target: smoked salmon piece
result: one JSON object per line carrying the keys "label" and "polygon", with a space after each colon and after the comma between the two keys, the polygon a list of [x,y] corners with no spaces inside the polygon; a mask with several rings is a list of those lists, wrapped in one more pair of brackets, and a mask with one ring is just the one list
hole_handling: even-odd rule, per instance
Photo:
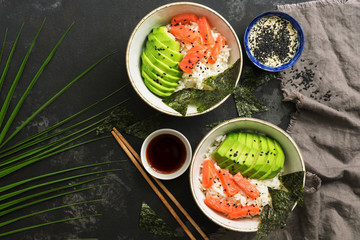
{"label": "smoked salmon piece", "polygon": [[181,62],[179,64],[179,68],[180,66],[181,70],[187,73],[191,73],[193,68],[194,68],[199,61],[205,56],[206,52],[206,47],[200,44],[191,48],[183,58]]}
{"label": "smoked salmon piece", "polygon": [[204,16],[202,17],[197,20],[199,29],[202,39],[203,44],[207,46],[209,45],[213,45],[214,43],[214,39],[211,30],[211,28],[206,17]]}
{"label": "smoked salmon piece", "polygon": [[233,179],[228,170],[229,169],[222,169],[216,171],[217,175],[220,180],[225,193],[230,197],[231,197],[238,193],[239,191],[239,189]]}
{"label": "smoked salmon piece", "polygon": [[231,201],[225,200],[223,200],[219,198],[218,198],[210,195],[206,196],[204,203],[210,208],[214,210],[222,213],[229,214],[233,212],[233,205],[234,205]]}
{"label": "smoked salmon piece", "polygon": [[250,216],[258,214],[260,212],[260,208],[258,206],[254,205],[252,206],[242,206],[234,207],[232,212],[228,213],[227,217],[230,219],[235,219]]}
{"label": "smoked salmon piece", "polygon": [[181,24],[177,24],[179,25],[175,25],[171,26],[170,30],[169,30],[171,34],[175,36],[175,38],[179,40],[180,42],[184,42],[194,44],[201,41],[201,38],[198,32],[194,30],[192,30],[188,27]]}
{"label": "smoked salmon piece", "polygon": [[240,174],[242,173],[237,173],[233,178],[234,181],[241,190],[248,196],[253,199],[255,199],[260,196],[260,193],[258,189],[254,186],[245,178]]}
{"label": "smoked salmon piece", "polygon": [[206,160],[203,162],[202,175],[202,184],[205,189],[209,188],[213,185],[214,179],[216,175],[216,170],[214,164],[211,160]]}
{"label": "smoked salmon piece", "polygon": [[212,49],[209,57],[208,60],[209,63],[214,64],[217,60],[218,56],[220,53],[222,49],[225,45],[225,40],[220,34],[216,39],[214,47]]}
{"label": "smoked salmon piece", "polygon": [[179,24],[179,23],[184,24],[189,24],[191,22],[197,22],[198,18],[197,15],[189,13],[185,13],[183,14],[179,14],[173,17],[172,16],[171,23],[172,25]]}

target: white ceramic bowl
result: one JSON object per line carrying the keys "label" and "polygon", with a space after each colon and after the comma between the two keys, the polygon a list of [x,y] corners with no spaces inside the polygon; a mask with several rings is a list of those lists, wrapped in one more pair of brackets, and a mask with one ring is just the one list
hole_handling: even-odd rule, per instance
{"label": "white ceramic bowl", "polygon": [[[252,118],[236,118],[227,121],[215,127],[204,137],[195,150],[190,168],[190,180],[191,190],[196,203],[207,217],[209,217],[212,221],[225,228],[236,231],[245,232],[252,232],[257,231],[260,218],[258,217],[238,219],[236,220],[230,220],[221,214],[214,211],[204,204],[205,197],[201,190],[201,184],[199,180],[201,164],[205,159],[204,154],[208,151],[209,147],[213,145],[217,137],[222,136],[233,131],[250,130],[262,133],[278,141],[284,150],[285,156],[285,160],[283,174],[286,174],[298,171],[305,171],[304,161],[298,147],[292,138],[284,131],[278,127],[268,122]],[[305,178],[304,176],[303,185],[305,182]]]}
{"label": "white ceramic bowl", "polygon": [[[145,16],[138,24],[133,31],[128,42],[126,53],[126,66],[128,75],[131,83],[138,95],[150,106],[163,113],[175,116],[182,116],[182,115],[161,101],[163,100],[148,90],[143,81],[141,74],[141,54],[144,48],[147,36],[153,28],[169,24],[172,17],[178,14],[185,13],[193,13],[199,16],[206,16],[211,26],[216,28],[226,39],[227,43],[231,49],[231,53],[229,61],[231,66],[240,57],[240,70],[236,82],[237,84],[240,78],[243,60],[241,46],[237,36],[235,32],[228,22],[217,12],[203,5],[189,2],[177,2],[164,5],[154,10]],[[197,112],[195,107],[189,106],[186,116],[194,116],[206,113],[216,108],[229,97],[229,95],[221,101],[209,109],[201,113]]]}
{"label": "white ceramic bowl", "polygon": [[[190,164],[192,157],[192,151],[191,146],[189,142],[185,136],[181,133],[175,130],[171,129],[160,129],[156,131],[155,131],[148,136],[144,141],[141,148],[141,160],[143,165],[147,172],[158,179],[167,180],[173,179],[180,176],[181,175],[186,171]],[[175,136],[181,140],[184,144],[186,151],[186,158],[184,163],[181,168],[176,171],[172,173],[166,174],[155,171],[150,165],[146,157],[146,151],[147,147],[151,140],[158,136],[162,134],[169,134]]]}

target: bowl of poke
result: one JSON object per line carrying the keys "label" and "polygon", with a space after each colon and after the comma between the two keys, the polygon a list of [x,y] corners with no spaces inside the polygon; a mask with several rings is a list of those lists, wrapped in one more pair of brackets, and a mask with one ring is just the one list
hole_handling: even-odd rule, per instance
{"label": "bowl of poke", "polygon": [[220,124],[211,130],[199,143],[194,153],[190,168],[190,186],[195,201],[204,214],[214,222],[223,227],[234,231],[249,232],[259,231],[260,238],[277,229],[284,226],[287,218],[297,203],[302,204],[302,193],[305,180],[305,168],[302,156],[295,142],[288,134],[278,127],[268,122],[252,118],[235,118]]}
{"label": "bowl of poke", "polygon": [[145,16],[136,26],[129,39],[126,51],[126,66],[129,79],[136,93],[149,105],[159,111],[174,116],[194,116],[208,112],[216,108],[229,97],[240,78],[243,60],[241,47],[238,37],[229,23],[217,12],[203,5],[189,2],[177,2],[160,6]]}

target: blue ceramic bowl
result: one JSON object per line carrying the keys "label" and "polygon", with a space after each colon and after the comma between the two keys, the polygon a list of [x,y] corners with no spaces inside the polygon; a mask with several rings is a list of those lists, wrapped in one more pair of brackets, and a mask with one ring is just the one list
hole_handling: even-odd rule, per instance
{"label": "blue ceramic bowl", "polygon": [[[267,12],[260,15],[253,20],[247,28],[245,32],[244,38],[244,42],[245,48],[246,53],[252,62],[258,67],[264,70],[269,71],[276,72],[284,70],[294,65],[300,57],[304,49],[305,38],[304,35],[303,31],[299,23],[293,18],[289,15],[285,13],[277,11],[270,11],[272,12]],[[274,15],[287,20],[293,25],[294,29],[296,29],[298,34],[298,38],[299,44],[298,48],[294,57],[288,62],[287,63],[277,67],[273,67],[265,65],[261,63],[252,55],[248,44],[249,34],[252,28],[261,18],[266,17],[274,16]]]}

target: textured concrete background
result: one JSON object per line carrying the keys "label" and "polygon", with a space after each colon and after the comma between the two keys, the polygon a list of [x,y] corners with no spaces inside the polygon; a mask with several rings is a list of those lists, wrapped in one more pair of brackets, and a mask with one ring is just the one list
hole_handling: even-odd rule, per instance
{"label": "textured concrete background", "polygon": [[[86,0],[0,0],[0,39],[7,28],[9,29],[5,52],[5,58],[9,52],[21,24],[25,24],[4,88],[8,90],[10,81],[14,77],[23,57],[43,19],[47,19],[44,27],[34,48],[15,95],[13,99],[17,100],[57,41],[71,23],[75,20],[75,25],[65,39],[24,104],[21,113],[16,120],[15,125],[19,124],[50,97],[98,59],[113,50],[118,49],[117,53],[106,60],[67,91],[36,118],[16,138],[21,139],[45,128],[80,110],[128,82],[125,66],[125,52],[128,39],[134,27],[148,12],[161,5],[172,1]],[[92,238],[108,240],[137,239],[167,239],[153,236],[138,229],[138,216],[141,204],[145,200],[180,236],[179,240],[188,238],[113,139],[109,138],[44,160],[5,178],[0,180],[1,185],[21,179],[84,164],[108,161],[127,160],[120,163],[111,165],[110,168],[122,168],[114,175],[92,185],[103,184],[107,185],[84,192],[49,201],[3,217],[0,221],[54,206],[78,201],[105,198],[102,202],[73,207],[23,220],[3,228],[0,232],[43,222],[89,214],[103,214],[100,216],[36,229],[12,235],[5,239],[22,239],[26,240]],[[236,31],[242,44],[244,30],[253,18],[262,12],[276,9],[276,5],[297,2],[281,0],[277,1],[243,0],[215,1],[197,1],[217,11],[227,19]],[[193,150],[209,130],[205,125],[238,116],[231,96],[225,103],[212,112],[197,117],[187,118],[180,118],[165,116],[161,126],[179,130],[190,140]],[[278,81],[272,81],[256,91],[256,95],[271,109],[267,112],[253,116],[269,121],[285,129],[295,108],[291,103],[283,103]],[[168,181],[164,183],[205,232],[214,237],[226,231],[207,219],[197,207],[191,195],[187,173],[175,180]],[[129,84],[120,94],[103,104],[100,108],[106,108],[130,96],[131,98],[127,105],[140,119],[156,113],[139,98]],[[228,238],[254,239],[255,233],[227,233]],[[142,141],[134,137],[126,136],[134,148],[139,152]],[[244,51],[244,64],[251,66]],[[187,221],[183,219],[193,232],[197,234]],[[1,69],[5,66],[2,60]],[[5,99],[2,93],[0,100]],[[103,166],[97,169],[107,168]]]}

